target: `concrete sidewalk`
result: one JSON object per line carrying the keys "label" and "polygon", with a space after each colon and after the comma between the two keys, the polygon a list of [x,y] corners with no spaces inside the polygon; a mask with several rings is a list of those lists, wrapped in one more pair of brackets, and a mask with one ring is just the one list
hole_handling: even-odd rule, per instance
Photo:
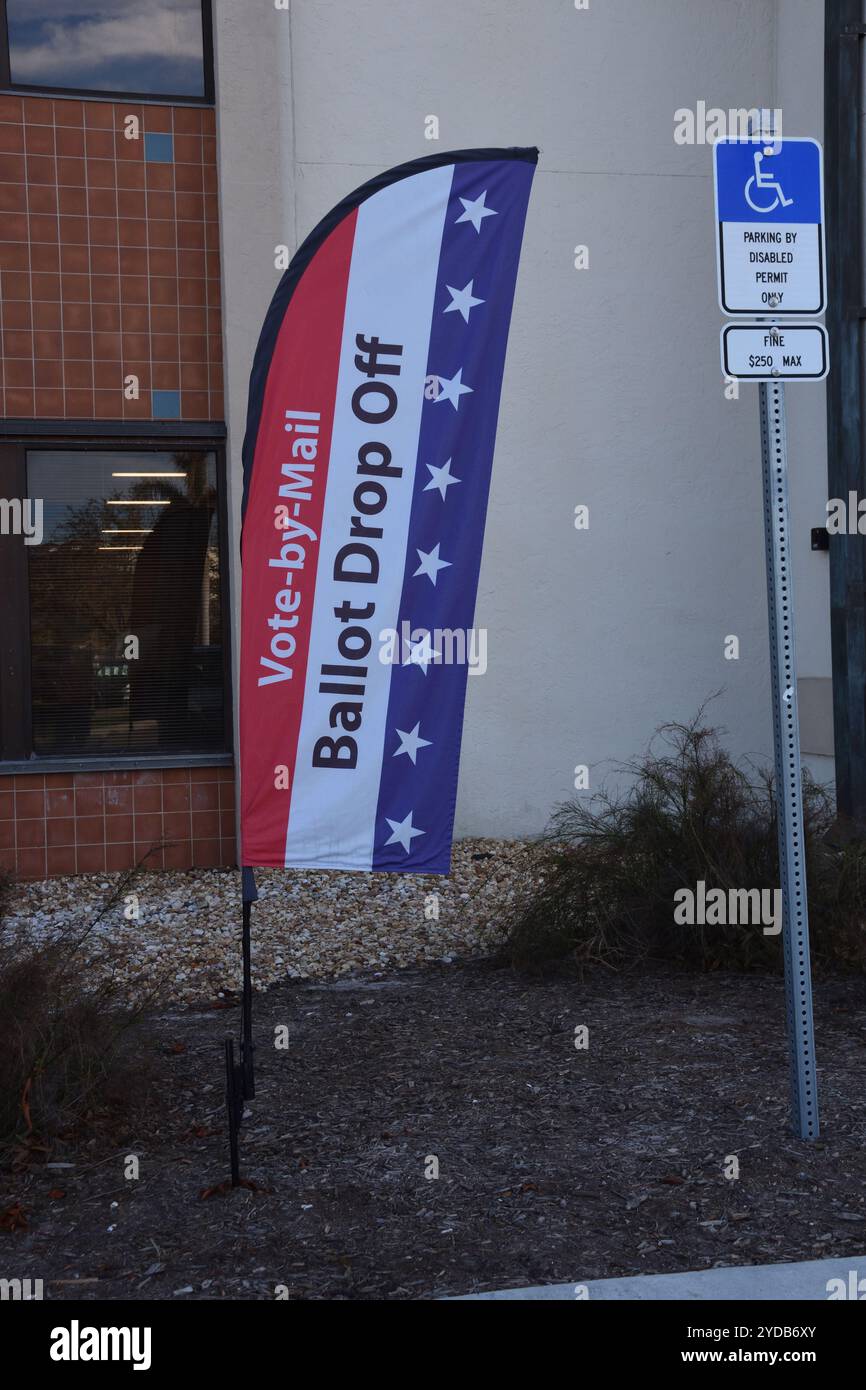
{"label": "concrete sidewalk", "polygon": [[826,1301],[830,1299],[866,1299],[866,1256],[784,1264],[722,1268],[698,1272],[589,1281],[462,1296],[458,1301],[574,1301],[578,1300],[633,1301],[671,1300],[676,1301]]}

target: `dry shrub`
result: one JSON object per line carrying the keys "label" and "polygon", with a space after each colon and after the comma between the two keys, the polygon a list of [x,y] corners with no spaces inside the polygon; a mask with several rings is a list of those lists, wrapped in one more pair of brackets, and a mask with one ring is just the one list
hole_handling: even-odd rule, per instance
{"label": "dry shrub", "polygon": [[0,1050],[0,1154],[20,1160],[32,1152],[48,1152],[57,1140],[72,1140],[96,1123],[110,1125],[125,1116],[143,1093],[149,1078],[145,1027],[146,1005],[130,1005],[118,979],[88,969],[93,928],[127,891],[132,875],[122,878],[91,921],[82,927],[65,929],[43,943],[13,937],[3,925],[3,906],[9,895],[9,880],[0,883]]}
{"label": "dry shrub", "polygon": [[[709,889],[774,889],[779,887],[776,802],[772,774],[739,768],[720,744],[720,730],[702,726],[703,710],[691,724],[672,723],[661,726],[643,757],[620,766],[628,790],[565,803],[554,815],[549,833],[539,844],[538,885],[528,893],[511,924],[506,951],[518,967],[535,968],[568,957],[580,965],[596,961],[618,968],[653,957],[701,968],[778,968],[782,960],[781,937],[764,935],[761,926],[687,926],[674,923],[675,891],[704,882]],[[866,849],[861,842],[834,849],[826,839],[835,815],[829,795],[804,773],[804,815],[812,955],[818,963],[863,968],[866,961]]]}

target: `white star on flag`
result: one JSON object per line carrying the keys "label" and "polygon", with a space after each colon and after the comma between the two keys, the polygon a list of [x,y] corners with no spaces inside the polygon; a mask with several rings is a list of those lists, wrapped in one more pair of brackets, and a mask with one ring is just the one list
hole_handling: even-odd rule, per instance
{"label": "white star on flag", "polygon": [[416,547],[418,556],[421,562],[418,569],[414,573],[413,577],[424,575],[428,576],[435,587],[437,583],[438,572],[445,567],[451,567],[452,562],[443,561],[439,558],[440,542],[427,554]]}
{"label": "white star on flag", "polygon": [[407,854],[409,853],[412,839],[427,833],[412,826],[412,812],[410,812],[401,823],[386,817],[387,822],[392,832],[391,837],[385,842],[386,846],[398,843],[402,845]]}
{"label": "white star on flag", "polygon": [[431,479],[425,487],[423,491],[438,490],[444,501],[446,497],[447,488],[462,481],[450,473],[451,459],[449,459],[444,466],[440,467],[425,465],[431,475]]}
{"label": "white star on flag", "polygon": [[436,404],[448,399],[453,405],[456,412],[459,408],[459,401],[462,394],[472,393],[474,389],[462,384],[462,368],[450,379],[441,376],[437,377],[439,390],[435,398]]}
{"label": "white star on flag", "polygon": [[393,756],[404,754],[408,755],[412,763],[416,765],[417,753],[422,747],[431,746],[431,741],[425,740],[419,736],[420,720],[411,732],[405,732],[401,730],[396,730],[401,742],[400,747],[394,752]]}
{"label": "white star on flag", "polygon": [[477,233],[480,233],[482,220],[487,217],[498,215],[496,211],[485,206],[487,189],[475,200],[468,200],[461,197],[460,200],[464,208],[463,214],[456,219],[457,223],[469,222],[473,225]]}
{"label": "white star on flag", "polygon": [[432,647],[430,632],[426,632],[422,640],[414,645],[410,642],[408,643],[409,651],[403,662],[403,666],[415,663],[426,677],[428,666],[440,653]]}
{"label": "white star on flag", "polygon": [[446,287],[453,301],[442,311],[446,313],[458,311],[468,324],[470,312],[473,308],[485,303],[483,299],[473,297],[474,279],[460,291],[449,285]]}

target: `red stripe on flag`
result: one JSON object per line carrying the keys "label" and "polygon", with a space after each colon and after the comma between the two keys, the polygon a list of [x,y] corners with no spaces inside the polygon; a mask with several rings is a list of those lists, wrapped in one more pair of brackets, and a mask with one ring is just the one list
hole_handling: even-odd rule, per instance
{"label": "red stripe on flag", "polygon": [[[356,211],[339,224],[313,258],[295,288],[278,335],[265,388],[243,530],[240,719],[242,864],[283,867],[292,787],[302,711],[348,281],[357,215]],[[320,419],[286,419],[286,412],[304,413]],[[297,431],[297,426],[318,428],[318,436]],[[309,460],[310,441],[315,441],[316,457]],[[315,532],[315,541],[304,531],[294,532],[299,526]],[[298,471],[283,473],[284,465]],[[291,678],[281,677],[290,668]]]}

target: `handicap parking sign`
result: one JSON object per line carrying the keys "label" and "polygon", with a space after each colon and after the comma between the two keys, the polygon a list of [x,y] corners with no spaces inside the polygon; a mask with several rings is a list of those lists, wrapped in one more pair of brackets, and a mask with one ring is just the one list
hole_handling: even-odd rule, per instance
{"label": "handicap parking sign", "polygon": [[719,303],[725,313],[776,316],[792,315],[807,316],[824,314],[826,306],[826,256],[824,234],[823,160],[821,144],[810,138],[777,140],[719,140],[714,147],[716,210],[719,231],[718,250]]}

